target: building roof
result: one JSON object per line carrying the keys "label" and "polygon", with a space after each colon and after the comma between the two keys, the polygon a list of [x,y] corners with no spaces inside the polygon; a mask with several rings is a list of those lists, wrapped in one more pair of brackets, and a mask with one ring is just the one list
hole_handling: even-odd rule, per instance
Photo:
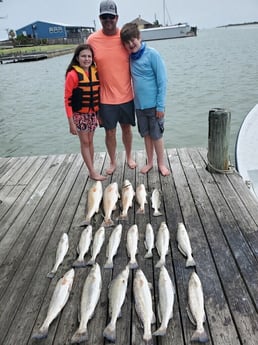
{"label": "building roof", "polygon": [[138,25],[151,25],[153,24],[141,18],[140,14],[136,19],[132,20],[131,23],[134,23]]}

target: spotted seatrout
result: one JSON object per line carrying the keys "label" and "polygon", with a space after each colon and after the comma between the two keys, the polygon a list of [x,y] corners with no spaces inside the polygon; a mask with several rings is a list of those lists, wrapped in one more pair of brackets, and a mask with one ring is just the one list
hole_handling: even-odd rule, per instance
{"label": "spotted seatrout", "polygon": [[69,248],[69,241],[67,233],[63,233],[59,241],[56,252],[56,256],[55,263],[52,269],[47,275],[47,277],[52,278],[54,277],[56,273],[58,268],[63,261],[66,254]]}
{"label": "spotted seatrout", "polygon": [[162,222],[159,228],[156,239],[156,246],[160,259],[157,263],[155,267],[159,267],[158,268],[164,265],[165,265],[165,258],[168,252],[169,242],[170,234],[169,236],[169,231],[165,222]]}
{"label": "spotted seatrout", "polygon": [[194,265],[196,265],[195,261],[192,256],[192,251],[189,237],[185,227],[183,223],[178,223],[177,236],[178,248],[183,255],[187,258],[186,263],[186,267],[196,266]]}
{"label": "spotted seatrout", "polygon": [[113,220],[111,218],[112,213],[116,208],[116,204],[118,200],[120,197],[118,189],[118,185],[117,182],[113,182],[106,187],[104,191],[103,198],[104,218],[104,222],[103,220],[102,226],[107,227],[113,226],[114,224]]}
{"label": "spotted seatrout", "polygon": [[121,198],[122,202],[122,211],[120,215],[120,219],[127,219],[128,217],[128,211],[131,206],[132,208],[133,203],[133,199],[135,194],[135,192],[131,183],[128,179],[123,182],[122,191],[121,195],[122,194]]}
{"label": "spotted seatrout", "polygon": [[112,230],[112,232],[109,238],[108,244],[106,250],[106,254],[107,260],[104,266],[104,268],[113,268],[113,258],[116,254],[121,240],[122,230],[122,226],[123,225],[119,224]]}
{"label": "spotted seatrout", "polygon": [[82,231],[80,238],[77,248],[78,256],[77,260],[73,262],[73,267],[85,267],[86,265],[86,261],[85,263],[84,257],[89,250],[92,239],[92,227],[93,226],[89,225]]}

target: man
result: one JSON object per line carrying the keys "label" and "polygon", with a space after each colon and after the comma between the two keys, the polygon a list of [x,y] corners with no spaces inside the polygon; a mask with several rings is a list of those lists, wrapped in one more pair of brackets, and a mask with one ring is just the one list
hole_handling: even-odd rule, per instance
{"label": "man", "polygon": [[116,169],[116,129],[118,121],[122,131],[122,140],[125,148],[127,163],[130,168],[134,169],[136,164],[132,157],[132,131],[131,126],[135,126],[135,115],[134,106],[129,63],[129,56],[120,39],[120,30],[117,26],[118,19],[117,8],[116,4],[109,0],[100,2],[100,13],[99,17],[103,28],[92,34],[88,38],[87,43],[91,45],[94,51],[94,58],[97,65],[100,83],[100,109],[99,113],[100,117],[101,125],[105,128],[106,134],[105,142],[110,159],[110,165],[106,172],[111,175]]}

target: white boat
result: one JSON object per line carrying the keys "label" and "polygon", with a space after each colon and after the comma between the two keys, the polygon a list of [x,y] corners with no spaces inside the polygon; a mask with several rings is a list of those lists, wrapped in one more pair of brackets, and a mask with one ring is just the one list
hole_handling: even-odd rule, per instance
{"label": "white boat", "polygon": [[258,200],[258,155],[257,151],[258,147],[258,104],[256,104],[246,116],[243,121],[241,125],[237,136],[235,148],[235,158],[236,168],[239,173],[243,178],[245,182]]}
{"label": "white boat", "polygon": [[141,39],[144,41],[158,40],[171,39],[188,37],[192,37],[197,35],[197,27],[193,27],[191,26],[187,23],[181,23],[170,25],[166,25],[166,18],[165,20],[166,14],[166,12],[171,23],[171,20],[168,12],[167,9],[165,0],[163,0],[163,26],[159,26],[153,27],[143,28],[140,30],[141,34]]}
{"label": "white boat", "polygon": [[186,23],[180,23],[178,24],[165,26],[148,28],[140,30],[141,34],[141,39],[144,41],[158,40],[171,39],[188,37],[192,37],[197,35],[197,27],[193,27]]}

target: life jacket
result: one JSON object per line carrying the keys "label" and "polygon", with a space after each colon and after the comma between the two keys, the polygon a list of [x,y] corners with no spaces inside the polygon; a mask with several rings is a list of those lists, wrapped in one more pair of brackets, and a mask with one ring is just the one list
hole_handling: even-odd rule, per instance
{"label": "life jacket", "polygon": [[78,87],[74,89],[72,95],[69,99],[69,105],[72,106],[73,111],[83,113],[87,113],[94,112],[98,111],[99,107],[99,92],[100,84],[98,78],[97,71],[95,66],[91,66],[89,69],[89,77],[81,67],[74,65],[73,68],[77,72],[78,76]]}

